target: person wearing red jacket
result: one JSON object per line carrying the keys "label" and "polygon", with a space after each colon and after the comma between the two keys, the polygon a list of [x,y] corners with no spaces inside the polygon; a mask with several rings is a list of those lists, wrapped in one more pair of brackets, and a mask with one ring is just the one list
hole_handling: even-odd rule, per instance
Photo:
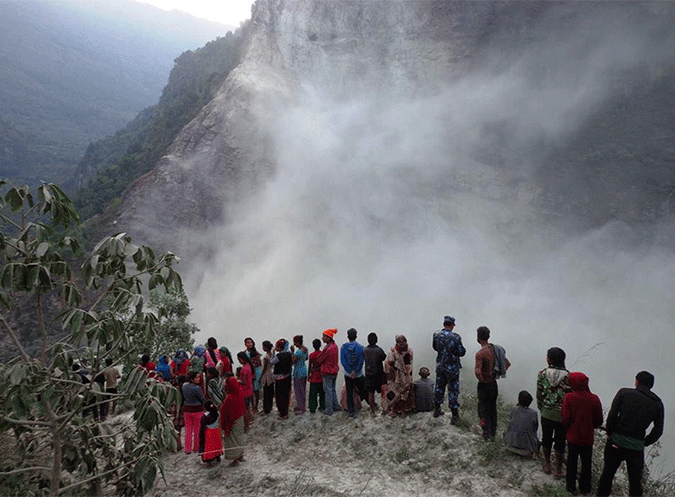
{"label": "person wearing red jacket", "polygon": [[334,339],[337,329],[325,329],[322,336],[325,346],[316,361],[321,365],[320,369],[325,397],[325,407],[324,414],[328,415],[332,415],[334,411],[340,411],[341,409],[338,401],[335,384],[339,368],[338,357],[339,359],[339,351]]}
{"label": "person wearing red jacket", "polygon": [[568,377],[569,384],[573,391],[564,395],[562,407],[562,423],[566,430],[566,438],[568,446],[568,454],[566,483],[567,491],[576,496],[576,481],[578,460],[581,459],[581,469],[579,483],[579,490],[582,495],[589,495],[591,491],[591,477],[592,453],[594,438],[594,430],[602,425],[603,419],[602,405],[599,397],[589,390],[589,378],[582,372],[571,372]]}

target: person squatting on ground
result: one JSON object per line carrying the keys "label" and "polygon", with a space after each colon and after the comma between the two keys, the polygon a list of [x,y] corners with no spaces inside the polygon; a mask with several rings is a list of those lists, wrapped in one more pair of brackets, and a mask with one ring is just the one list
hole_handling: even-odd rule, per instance
{"label": "person squatting on ground", "polygon": [[287,419],[290,404],[292,363],[292,356],[289,347],[288,342],[282,338],[277,341],[275,345],[275,353],[271,360],[273,367],[273,374],[275,381],[275,396],[278,413],[280,419]]}
{"label": "person squatting on ground", "polygon": [[498,392],[497,379],[503,377],[510,366],[510,362],[506,357],[505,351],[501,346],[489,343],[490,331],[488,327],[482,326],[477,329],[477,341],[482,346],[475,356],[475,375],[478,380],[477,389],[477,408],[484,439],[491,440],[496,436],[497,420],[497,402]]}
{"label": "person squatting on ground", "polygon": [[[597,496],[602,497],[610,495],[614,476],[622,461],[626,461],[629,485],[629,496],[642,496],[642,473],[644,465],[644,448],[656,442],[662,436],[664,423],[664,406],[660,398],[651,391],[654,384],[654,376],[646,371],[641,371],[635,376],[635,389],[623,388],[619,390],[613,400],[607,417],[606,428],[608,438],[604,453],[604,467],[599,482]],[[653,423],[651,431],[646,435],[647,428]]]}
{"label": "person squatting on ground", "polygon": [[309,391],[309,401],[308,401],[310,413],[315,413],[318,405],[318,409],[323,412],[325,408],[325,396],[323,388],[323,383],[321,375],[321,365],[317,362],[317,358],[320,356],[321,340],[315,338],[312,342],[314,350],[309,356],[309,382],[310,386]]}
{"label": "person squatting on ground", "polygon": [[537,412],[530,408],[533,398],[529,392],[522,390],[518,396],[518,404],[511,410],[509,426],[504,436],[504,442],[507,450],[513,453],[526,457],[535,457],[539,452],[539,447],[540,443],[537,436],[539,424]]}
{"label": "person squatting on ground", "polygon": [[542,436],[542,450],[544,458],[543,471],[547,474],[551,474],[551,448],[555,450],[556,465],[555,478],[561,478],[565,476],[563,469],[565,446],[565,430],[562,424],[562,404],[565,394],[571,391],[568,380],[569,371],[565,367],[565,352],[557,347],[552,347],[547,352],[547,361],[548,367],[540,371],[537,378],[537,406],[541,414]]}
{"label": "person squatting on ground", "polygon": [[247,409],[242,390],[236,378],[230,377],[225,384],[226,396],[220,408],[220,426],[222,431],[223,439],[224,457],[231,461],[230,466],[235,466],[244,461],[245,427],[245,413]]}
{"label": "person squatting on ground", "polygon": [[433,410],[434,406],[434,382],[429,378],[430,372],[427,367],[421,367],[419,373],[420,379],[416,380],[413,384],[415,403],[416,412],[429,412]]}
{"label": "person squatting on ground", "polygon": [[293,339],[294,344],[291,348],[293,368],[293,386],[296,401],[295,414],[300,415],[306,413],[306,388],[308,372],[306,364],[308,357],[308,353],[307,349],[303,344],[303,335],[296,335]]}
{"label": "person squatting on ground", "polygon": [[414,399],[412,393],[413,349],[408,345],[406,337],[402,335],[397,335],[395,346],[390,349],[385,362],[384,369],[387,381],[383,398],[383,413],[403,417],[414,408]]}
{"label": "person squatting on ground", "polygon": [[340,411],[341,409],[337,395],[335,386],[337,375],[339,371],[339,364],[338,360],[339,352],[338,348],[334,341],[334,337],[338,329],[325,329],[322,335],[322,339],[325,344],[324,348],[316,360],[321,366],[321,372],[326,405],[323,413],[327,415],[332,415],[334,411]]}
{"label": "person squatting on ground", "polygon": [[199,451],[199,431],[201,418],[204,411],[204,405],[206,401],[201,387],[198,382],[201,375],[191,371],[188,374],[187,381],[182,385],[183,407],[182,406],[184,420],[185,432],[184,450],[186,454]]}
{"label": "person squatting on ground", "polygon": [[386,358],[386,354],[382,348],[377,345],[378,339],[376,333],[370,333],[367,338],[369,345],[363,348],[365,371],[364,387],[367,394],[367,400],[370,407],[371,415],[375,416],[375,410],[376,406],[375,399],[375,392],[382,393],[382,384],[386,382],[384,375],[384,362]]}
{"label": "person squatting on ground", "polygon": [[599,397],[591,392],[588,387],[589,379],[583,372],[573,372],[569,374],[568,379],[572,392],[565,394],[562,406],[562,423],[566,430],[566,438],[568,450],[566,487],[568,492],[576,496],[577,486],[577,468],[579,459],[581,463],[581,471],[579,475],[579,492],[583,495],[589,495],[591,491],[592,452],[594,439],[594,430],[602,425],[603,419],[602,406]]}
{"label": "person squatting on ground", "polygon": [[435,332],[433,336],[432,347],[437,352],[434,417],[440,416],[444,414],[441,408],[447,385],[449,407],[452,413],[452,424],[456,423],[459,418],[459,394],[460,390],[459,383],[459,377],[461,366],[461,357],[465,356],[466,351],[462,343],[460,335],[454,332],[455,318],[451,316],[445,316],[442,329]]}
{"label": "person squatting on ground", "polygon": [[348,342],[343,344],[340,350],[340,358],[344,373],[346,392],[347,415],[351,417],[355,417],[355,410],[354,395],[356,390],[362,400],[364,396],[363,394],[365,389],[363,371],[364,359],[363,346],[356,341],[357,333],[356,329],[350,328],[347,333]]}

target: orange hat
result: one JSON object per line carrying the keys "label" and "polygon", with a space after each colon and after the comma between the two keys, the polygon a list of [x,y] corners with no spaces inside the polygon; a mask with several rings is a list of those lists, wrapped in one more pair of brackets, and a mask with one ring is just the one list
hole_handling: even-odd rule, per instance
{"label": "orange hat", "polygon": [[325,335],[333,339],[335,334],[337,333],[337,329],[327,329],[323,331],[323,335]]}

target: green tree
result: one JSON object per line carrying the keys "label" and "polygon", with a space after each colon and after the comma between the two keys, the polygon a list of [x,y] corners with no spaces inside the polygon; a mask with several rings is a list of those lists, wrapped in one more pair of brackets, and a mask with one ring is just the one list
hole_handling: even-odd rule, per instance
{"label": "green tree", "polygon": [[132,338],[136,352],[134,356],[129,356],[128,360],[124,361],[124,368],[128,369],[135,366],[140,355],[147,353],[154,359],[161,355],[173,356],[177,349],[185,349],[189,353],[194,343],[193,335],[200,329],[194,324],[186,321],[191,311],[188,298],[183,289],[167,291],[156,289],[149,292],[148,308],[154,311],[157,316],[161,316],[156,324],[157,332],[153,334],[147,334],[143,332],[138,336]]}
{"label": "green tree", "polygon": [[[110,399],[95,380],[85,384],[72,366],[88,358],[93,378],[98,374],[105,359],[112,358],[117,364],[135,350],[134,341],[137,337],[156,335],[163,311],[149,312],[145,303],[146,290],[160,289],[176,293],[183,289],[180,277],[173,267],[178,260],[171,252],[156,256],[150,247],[134,245],[129,237],[122,233],[102,239],[89,255],[80,256],[80,241],[67,230],[78,223],[78,214],[69,198],[54,184],[43,184],[34,191],[26,187],[18,188],[0,180],[3,194],[0,198],[0,326],[18,349],[18,356],[0,367],[0,436],[15,438],[11,454],[0,463],[0,493],[4,495],[77,495],[107,487],[122,495],[143,495],[152,487],[158,471],[162,471],[161,456],[166,449],[175,447],[175,432],[166,414],[166,409],[175,399],[176,391],[172,386],[160,384],[146,387],[146,375],[135,368],[127,374],[118,394],[119,400],[134,406],[133,419],[119,428],[83,415],[87,408],[96,407]],[[33,302],[42,344],[33,356],[28,353],[21,334],[6,318],[14,302],[25,300]],[[52,344],[48,341],[44,302],[55,296],[61,300],[63,310],[56,319],[66,333],[64,338]],[[82,261],[80,275],[76,276],[71,270],[73,254]]]}

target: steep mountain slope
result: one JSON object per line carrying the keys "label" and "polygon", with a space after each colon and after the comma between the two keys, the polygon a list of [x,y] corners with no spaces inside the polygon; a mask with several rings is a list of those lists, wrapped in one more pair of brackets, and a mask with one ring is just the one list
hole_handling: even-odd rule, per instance
{"label": "steep mountain slope", "polygon": [[177,59],[157,105],[145,109],[134,120],[113,136],[91,144],[78,164],[76,175],[77,198],[76,203],[85,219],[101,212],[112,203],[118,201],[123,191],[130,183],[151,170],[183,127],[195,117],[204,105],[210,101],[229,73],[239,63],[239,49],[245,29],[240,29],[208,43],[200,49],[185,52]]}
{"label": "steep mountain slope", "polygon": [[[668,202],[673,186],[675,119],[673,101],[675,39],[672,4],[617,2],[399,2],[257,1],[250,32],[239,64],[211,103],[185,128],[152,174],[137,183],[125,200],[116,221],[143,237],[176,243],[175,230],[202,228],[227,220],[237,204],[259,188],[279,166],[292,135],[284,135],[282,122],[290,109],[309,108],[319,112],[331,105],[348,118],[350,110],[364,116],[360,139],[375,133],[371,157],[358,156],[362,151],[348,146],[353,136],[342,136],[344,161],[359,160],[362,173],[385,162],[388,173],[418,175],[415,195],[452,190],[476,193],[493,200],[521,203],[551,213],[577,216],[582,225],[601,224],[611,218],[640,221],[653,220],[671,211]],[[392,145],[410,148],[388,157]],[[405,129],[387,130],[395,121]]]}
{"label": "steep mountain slope", "polygon": [[40,180],[66,182],[71,179],[75,165],[89,142],[111,134],[126,124],[142,109],[157,102],[175,58],[186,50],[197,48],[209,40],[227,33],[228,27],[175,12],[168,12],[132,1],[100,2],[74,2],[0,1],[0,123],[1,139],[0,170],[5,176],[20,182],[34,183]]}

